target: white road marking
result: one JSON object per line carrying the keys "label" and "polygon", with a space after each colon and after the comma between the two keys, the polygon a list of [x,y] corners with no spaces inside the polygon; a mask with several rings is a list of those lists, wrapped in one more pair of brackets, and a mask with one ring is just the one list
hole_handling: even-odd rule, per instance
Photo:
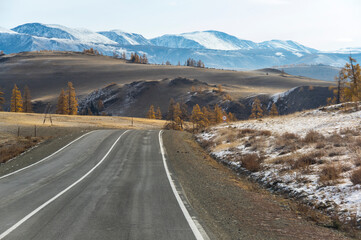
{"label": "white road marking", "polygon": [[[209,239],[209,238],[206,233],[199,224],[197,228],[197,225],[190,215],[181,198],[177,190],[176,189],[174,182],[171,176],[166,162],[165,153],[162,136],[162,135],[163,130],[159,131],[159,141],[161,153],[165,170],[170,184],[174,194],[181,209],[189,225],[193,232],[193,233],[197,240],[202,240]],[[200,230],[201,230],[203,234],[201,234]]]}
{"label": "white road marking", "polygon": [[25,167],[17,170],[8,174],[1,176],[0,179],[2,179],[15,174],[33,166],[34,166],[50,158],[56,154],[63,150],[70,145],[79,140],[85,136],[95,131],[91,131],[79,137],[68,144],[55,152],[48,156],[40,160],[39,161]]}
{"label": "white road marking", "polygon": [[110,153],[114,147],[124,134],[130,130],[128,130],[121,134],[108,151],[102,159],[90,170],[83,176],[75,182],[68,187],[46,202],[27,215],[15,224],[0,235],[0,239],[2,239],[5,237],[33,216],[48,205],[54,201],[72,188],[79,183],[95,170],[105,159]]}

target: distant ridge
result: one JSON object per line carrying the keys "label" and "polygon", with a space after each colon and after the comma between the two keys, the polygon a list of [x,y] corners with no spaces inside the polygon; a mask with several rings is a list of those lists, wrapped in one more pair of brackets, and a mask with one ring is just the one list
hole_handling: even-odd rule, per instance
{"label": "distant ridge", "polygon": [[202,60],[207,67],[223,69],[244,70],[266,68],[283,65],[296,64],[323,64],[338,67],[343,66],[347,60],[349,53],[353,52],[354,58],[359,59],[361,55],[361,48],[347,48],[332,52],[322,52],[316,49],[310,48],[294,41],[272,40],[259,43],[238,38],[229,34],[212,30],[178,34],[169,34],[148,40],[142,35],[134,33],[129,33],[119,30],[115,30],[94,32],[83,28],[73,28],[55,24],[28,23],[16,27],[11,30],[0,28],[0,49],[7,54],[28,51],[50,50],[67,51],[82,51],[87,48],[93,48],[105,55],[111,56],[125,52],[129,58],[131,52],[135,52],[147,54],[150,63],[160,64],[168,61],[172,64],[184,63],[189,57]]}

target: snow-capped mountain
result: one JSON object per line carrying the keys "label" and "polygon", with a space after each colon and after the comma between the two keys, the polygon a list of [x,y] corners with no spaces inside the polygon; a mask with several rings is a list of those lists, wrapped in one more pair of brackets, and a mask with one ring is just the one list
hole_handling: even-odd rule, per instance
{"label": "snow-capped mountain", "polygon": [[257,46],[257,44],[251,41],[246,40],[242,40],[236,37],[227,34],[222,32],[214,31],[205,31],[201,32],[197,31],[199,32],[185,33],[177,35],[166,35],[159,37],[151,39],[152,43],[157,46],[177,48],[191,48],[202,49],[225,50],[232,50],[251,49]]}
{"label": "snow-capped mountain", "polygon": [[267,41],[259,43],[258,46],[259,49],[272,49],[276,50],[279,49],[283,49],[291,52],[298,53],[308,53],[308,54],[320,52],[318,50],[307,47],[298,43],[294,41],[289,40],[285,41],[279,40],[270,40],[272,41]]}
{"label": "snow-capped mountain", "polygon": [[28,23],[9,30],[0,27],[0,49],[8,54],[26,51],[51,50],[68,51],[82,51],[89,48],[93,48],[106,55],[119,54],[125,52],[129,56],[131,52],[146,53],[151,63],[160,63],[169,61],[173,64],[184,63],[189,57],[202,60],[207,67],[230,69],[255,69],[290,64],[324,64],[339,67],[344,65],[351,51],[353,52],[353,57],[357,59],[361,58],[361,48],[351,50],[348,48],[333,52],[322,52],[305,46],[293,41],[272,40],[259,43],[241,39],[225,33],[216,31],[202,31],[172,35],[165,35],[148,40],[139,34],[125,32],[117,30],[95,32],[85,29],[67,27],[53,24]]}
{"label": "snow-capped mountain", "polygon": [[100,34],[121,45],[151,45],[150,41],[145,38],[141,35],[140,34],[130,33],[124,32],[120,30],[110,30],[112,31],[107,31],[97,32]]}
{"label": "snow-capped mountain", "polygon": [[111,44],[115,44],[117,43],[104,36],[95,32],[85,29],[73,28],[69,28],[64,26],[52,24],[29,23],[27,24],[21,25],[12,29],[12,30],[16,32],[38,37],[51,38],[61,39],[76,40],[83,43],[94,43]]}

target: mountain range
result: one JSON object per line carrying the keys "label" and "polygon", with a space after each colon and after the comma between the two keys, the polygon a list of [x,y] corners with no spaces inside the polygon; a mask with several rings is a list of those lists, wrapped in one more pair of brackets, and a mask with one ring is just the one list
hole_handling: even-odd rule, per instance
{"label": "mountain range", "polygon": [[119,30],[103,31],[95,32],[81,28],[72,28],[53,24],[27,23],[9,30],[0,27],[0,49],[7,54],[28,51],[50,50],[71,51],[82,51],[89,48],[93,48],[106,55],[120,54],[124,52],[129,56],[131,52],[146,53],[150,63],[160,64],[169,61],[175,65],[179,62],[183,64],[189,57],[202,60],[207,67],[225,69],[256,69],[282,65],[297,64],[315,65],[320,64],[329,65],[335,67],[343,67],[350,53],[357,59],[361,59],[361,48],[347,48],[331,52],[323,52],[303,45],[294,41],[272,40],[259,43],[241,39],[219,31],[202,31],[179,34],[169,34],[151,39],[147,39],[140,34],[130,33]]}

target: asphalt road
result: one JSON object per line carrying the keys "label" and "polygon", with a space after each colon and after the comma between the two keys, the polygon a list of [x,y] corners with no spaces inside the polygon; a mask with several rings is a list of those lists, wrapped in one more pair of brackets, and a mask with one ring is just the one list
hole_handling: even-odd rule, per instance
{"label": "asphalt road", "polygon": [[197,235],[174,193],[164,166],[158,135],[160,131],[139,131],[97,130],[83,137],[56,154],[34,166],[12,175],[0,178],[0,239],[134,239],[196,239]]}

